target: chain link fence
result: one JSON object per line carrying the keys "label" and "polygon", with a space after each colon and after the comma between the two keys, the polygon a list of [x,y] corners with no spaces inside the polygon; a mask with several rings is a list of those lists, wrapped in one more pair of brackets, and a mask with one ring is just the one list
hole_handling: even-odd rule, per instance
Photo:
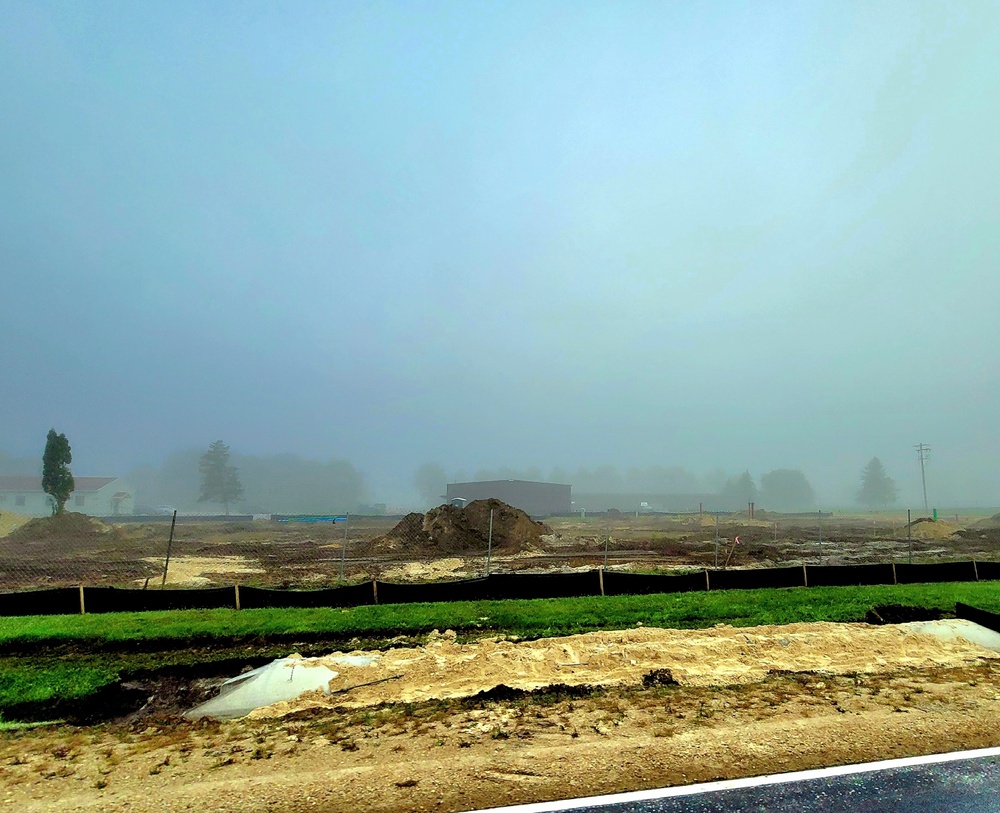
{"label": "chain link fence", "polygon": [[845,514],[818,511],[799,514],[697,512],[688,514],[626,514],[618,511],[569,517],[553,517],[538,525],[502,503],[470,513],[470,507],[429,515],[385,516],[333,515],[322,517],[180,517],[112,518],[102,521],[75,514],[22,525],[0,539],[0,592],[80,585],[154,589],[240,585],[275,588],[324,588],[375,580],[402,583],[460,580],[507,573],[581,573],[600,567],[610,572],[654,573],[828,565],[900,564],[998,559],[1000,521],[986,515],[940,514],[937,519],[903,511]]}

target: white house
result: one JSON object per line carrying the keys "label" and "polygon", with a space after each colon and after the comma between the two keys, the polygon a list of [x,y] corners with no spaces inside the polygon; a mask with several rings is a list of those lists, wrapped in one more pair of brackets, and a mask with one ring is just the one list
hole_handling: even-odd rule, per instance
{"label": "white house", "polygon": [[[119,478],[111,477],[74,477],[75,488],[65,506],[66,510],[94,516],[130,515],[134,513],[134,496],[130,487]],[[0,511],[36,517],[49,516],[52,511],[51,502],[48,495],[43,491],[40,477],[26,476],[0,476]]]}

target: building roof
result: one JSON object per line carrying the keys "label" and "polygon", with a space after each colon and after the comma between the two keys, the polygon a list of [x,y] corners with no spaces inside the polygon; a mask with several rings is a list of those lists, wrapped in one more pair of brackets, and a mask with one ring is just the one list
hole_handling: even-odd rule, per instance
{"label": "building roof", "polygon": [[[0,491],[43,491],[41,477],[31,476],[0,476]],[[74,492],[89,492],[98,490],[119,478],[113,477],[74,477]]]}

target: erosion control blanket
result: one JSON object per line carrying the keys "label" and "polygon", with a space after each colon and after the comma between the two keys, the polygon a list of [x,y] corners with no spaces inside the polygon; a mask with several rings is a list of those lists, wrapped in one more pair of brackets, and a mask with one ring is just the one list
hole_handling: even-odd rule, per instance
{"label": "erosion control blanket", "polygon": [[[943,638],[896,625],[807,623],[749,628],[721,626],[706,630],[673,630],[640,628],[520,642],[493,638],[460,645],[453,633],[433,634],[425,646],[376,652],[340,653],[298,661],[336,672],[325,685],[315,685],[298,697],[283,696],[250,712],[250,716],[278,716],[308,708],[362,707],[395,702],[411,702],[472,696],[501,686],[530,691],[556,685],[589,686],[636,686],[648,681],[695,686],[731,685],[757,682],[776,672],[815,672],[832,674],[881,673],[933,666],[956,666],[1000,655],[961,637]],[[213,717],[209,701],[200,711]]]}

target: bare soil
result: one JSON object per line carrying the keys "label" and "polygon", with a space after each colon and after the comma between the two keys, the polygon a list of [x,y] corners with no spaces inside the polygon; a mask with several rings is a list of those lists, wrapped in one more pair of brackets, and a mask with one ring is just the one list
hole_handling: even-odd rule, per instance
{"label": "bare soil", "polygon": [[[321,587],[376,578],[398,581],[420,581],[485,575],[489,508],[494,502],[494,545],[490,571],[541,573],[598,567],[655,572],[722,566],[731,555],[728,567],[749,568],[807,564],[854,564],[915,561],[996,560],[1000,549],[1000,522],[973,516],[930,521],[919,517],[907,528],[905,515],[822,517],[769,515],[765,518],[721,517],[716,545],[715,517],[653,515],[549,519],[544,525],[496,501],[483,501],[459,510],[450,506],[405,518],[378,517],[352,518],[349,524],[279,524],[266,521],[219,523],[179,523],[175,530],[167,581],[177,586],[244,584],[278,587]],[[170,522],[110,525],[76,514],[31,521],[0,539],[0,590],[77,585],[158,585],[162,579]]]}
{"label": "bare soil", "polygon": [[533,520],[523,511],[496,499],[475,500],[462,508],[447,504],[432,509],[425,514],[413,513],[406,515],[389,533],[371,540],[368,546],[372,551],[424,550],[431,554],[453,554],[458,552],[483,551],[491,543],[494,550],[512,553],[539,546],[544,535],[552,532],[545,524]]}
{"label": "bare soil", "polygon": [[[1000,745],[1000,663],[997,655],[971,644],[943,642],[896,626],[810,625],[735,630],[725,627],[702,631],[632,630],[521,644],[501,641],[462,645],[444,634],[423,647],[382,652],[386,669],[411,669],[410,684],[382,683],[380,691],[335,703],[305,703],[234,722],[185,721],[168,709],[101,726],[40,728],[0,733],[0,801],[17,810],[182,811],[452,811],[786,771],[951,750]],[[570,676],[582,664],[594,664],[577,685],[551,679]],[[493,664],[494,680],[474,680]],[[180,697],[187,685],[164,688]],[[603,686],[594,683],[601,674],[611,677]]]}

